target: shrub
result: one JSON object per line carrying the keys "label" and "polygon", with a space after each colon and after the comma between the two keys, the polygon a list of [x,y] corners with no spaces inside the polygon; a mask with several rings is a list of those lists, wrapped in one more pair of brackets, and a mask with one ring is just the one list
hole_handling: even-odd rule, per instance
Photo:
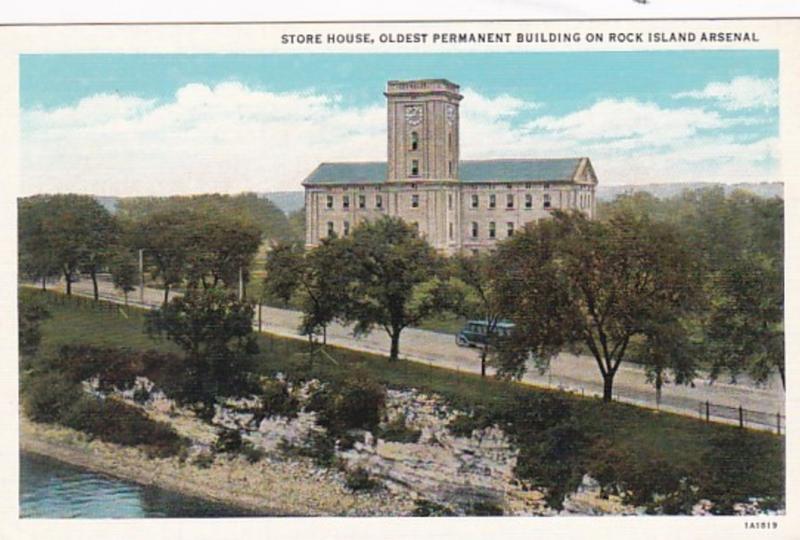
{"label": "shrub", "polygon": [[413,516],[422,517],[433,517],[452,516],[456,514],[449,508],[443,505],[424,499],[417,499],[415,502],[415,507],[412,513]]}
{"label": "shrub", "polygon": [[134,392],[133,396],[133,400],[138,404],[143,405],[150,400],[151,394],[146,388],[142,387],[138,387]]}
{"label": "shrub", "polygon": [[30,378],[24,386],[22,399],[25,412],[33,421],[42,422],[58,422],[64,412],[84,395],[80,385],[64,378],[61,374],[55,373],[47,373]]}
{"label": "shrub", "polygon": [[296,418],[299,408],[299,403],[297,399],[290,394],[287,383],[279,380],[271,380],[263,383],[260,397],[264,414],[268,417],[276,415],[292,418]]}
{"label": "shrub", "polygon": [[243,440],[241,434],[238,430],[234,429],[221,428],[217,434],[217,438],[212,446],[215,453],[239,453],[243,448]]}
{"label": "shrub", "polygon": [[346,487],[352,491],[368,491],[376,489],[379,485],[379,482],[371,478],[367,470],[361,467],[359,467],[347,471],[345,479]]}
{"label": "shrub", "polygon": [[192,464],[202,469],[207,469],[211,467],[215,461],[215,457],[213,453],[204,451],[197,454],[192,460]]}
{"label": "shrub", "polygon": [[471,516],[501,516],[505,514],[500,504],[495,501],[485,500],[476,501],[467,506],[465,510],[466,515]]}
{"label": "shrub", "polygon": [[465,414],[457,414],[448,424],[448,430],[455,436],[468,438],[472,436],[473,431],[484,428],[482,418],[478,418],[474,416]]}
{"label": "shrub", "polygon": [[307,408],[317,412],[320,424],[327,428],[331,433],[342,433],[350,429],[366,429],[372,431],[377,427],[380,421],[385,402],[386,391],[382,385],[362,374],[348,377],[335,388],[324,388],[311,396]]}
{"label": "shrub", "polygon": [[379,436],[387,441],[403,443],[416,443],[419,439],[421,432],[420,430],[411,428],[407,425],[404,415],[398,414],[380,430]]}
{"label": "shrub", "polygon": [[248,441],[246,441],[241,450],[241,453],[249,463],[256,463],[262,460],[266,456],[266,452],[263,448],[254,446],[253,444]]}

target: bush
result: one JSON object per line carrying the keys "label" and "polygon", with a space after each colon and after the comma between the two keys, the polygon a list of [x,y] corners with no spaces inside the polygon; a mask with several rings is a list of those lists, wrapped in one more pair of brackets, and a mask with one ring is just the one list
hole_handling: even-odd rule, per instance
{"label": "bush", "polygon": [[287,383],[277,380],[271,380],[263,383],[260,397],[264,414],[268,417],[277,415],[289,418],[296,418],[299,408],[299,403],[297,399],[290,394]]}
{"label": "bush", "polygon": [[347,471],[345,479],[346,487],[352,491],[368,491],[376,489],[379,485],[377,481],[371,478],[367,470],[361,467],[359,467]]}
{"label": "bush", "polygon": [[448,424],[448,430],[455,436],[468,438],[472,436],[473,431],[481,429],[485,427],[485,418],[462,414],[457,414]]}
{"label": "bush", "polygon": [[466,507],[465,510],[466,515],[471,516],[501,516],[505,514],[501,506],[497,502],[485,500],[487,501],[476,501]]}
{"label": "bush", "polygon": [[31,378],[24,384],[22,397],[23,407],[28,417],[37,422],[59,422],[62,414],[83,396],[84,392],[79,384],[66,379],[58,373],[46,373]]}
{"label": "bush", "polygon": [[215,461],[215,457],[213,453],[209,452],[201,452],[196,455],[192,460],[192,464],[202,469],[207,469],[211,467]]}
{"label": "bush", "polygon": [[387,441],[402,443],[416,443],[421,435],[421,431],[417,429],[413,429],[407,426],[404,415],[399,414],[389,422],[380,431],[379,436]]}
{"label": "bush", "polygon": [[246,441],[241,450],[241,453],[249,463],[253,464],[258,462],[262,460],[266,456],[266,452],[263,448],[254,446],[253,444],[248,441]]}
{"label": "bush", "polygon": [[243,440],[241,434],[238,430],[234,429],[221,428],[217,434],[217,438],[212,446],[215,453],[239,453],[243,448]]}
{"label": "bush", "polygon": [[313,394],[310,399],[307,408],[318,413],[319,423],[335,434],[342,433],[350,429],[364,429],[372,431],[377,427],[380,421],[385,402],[386,392],[383,386],[363,374],[347,377],[335,388],[327,387]]}
{"label": "bush", "polygon": [[415,502],[415,507],[412,513],[413,516],[422,517],[433,517],[452,516],[456,514],[452,510],[445,506],[425,499],[417,499]]}

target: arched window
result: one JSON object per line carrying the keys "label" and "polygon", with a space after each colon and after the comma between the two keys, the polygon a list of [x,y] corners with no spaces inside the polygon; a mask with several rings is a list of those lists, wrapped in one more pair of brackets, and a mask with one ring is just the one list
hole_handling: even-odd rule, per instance
{"label": "arched window", "polygon": [[411,135],[411,150],[414,151],[418,149],[419,145],[419,137],[417,132],[412,132]]}

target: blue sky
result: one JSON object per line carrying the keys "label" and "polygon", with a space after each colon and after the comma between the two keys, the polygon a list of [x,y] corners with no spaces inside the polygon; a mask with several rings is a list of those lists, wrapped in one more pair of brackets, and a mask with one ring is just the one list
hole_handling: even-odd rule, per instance
{"label": "blue sky", "polygon": [[602,182],[612,184],[678,181],[764,181],[777,179],[778,110],[777,106],[778,54],[773,51],[644,52],[433,54],[185,55],[25,55],[20,58],[20,97],[23,147],[23,193],[68,190],[119,195],[223,191],[299,189],[303,177],[321,161],[385,158],[384,86],[388,79],[446,78],[460,85],[466,98],[462,101],[462,158],[590,156]]}

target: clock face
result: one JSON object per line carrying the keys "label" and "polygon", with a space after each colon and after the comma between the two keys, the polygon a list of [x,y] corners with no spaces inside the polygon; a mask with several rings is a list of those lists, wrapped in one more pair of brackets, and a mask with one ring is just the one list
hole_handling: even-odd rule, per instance
{"label": "clock face", "polygon": [[419,125],[422,121],[423,115],[422,106],[408,106],[405,110],[405,118],[407,123],[411,126],[415,126]]}
{"label": "clock face", "polygon": [[450,125],[454,124],[456,116],[456,110],[455,106],[451,105],[448,104],[446,108],[446,115],[447,121]]}

